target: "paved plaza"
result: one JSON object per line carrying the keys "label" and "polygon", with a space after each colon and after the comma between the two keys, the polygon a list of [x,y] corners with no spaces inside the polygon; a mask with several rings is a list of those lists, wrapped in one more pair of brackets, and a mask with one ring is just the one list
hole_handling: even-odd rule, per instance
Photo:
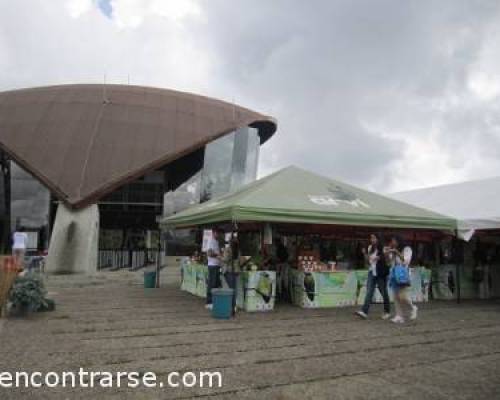
{"label": "paved plaza", "polygon": [[417,322],[401,326],[380,320],[381,306],[374,306],[370,321],[362,321],[353,316],[354,308],[306,310],[288,305],[278,305],[274,313],[239,313],[233,321],[215,321],[204,308],[202,300],[179,290],[175,271],[164,273],[162,289],[143,290],[140,273],[120,272],[100,272],[96,278],[86,279],[65,276],[49,278],[48,287],[57,304],[56,312],[37,314],[28,319],[5,319],[0,326],[0,371],[75,371],[81,367],[89,371],[154,371],[160,380],[172,371],[221,371],[223,378],[222,388],[92,389],[75,388],[0,389],[0,399],[168,399],[201,398],[228,399],[444,399],[500,399],[500,302],[435,302],[423,305]]}

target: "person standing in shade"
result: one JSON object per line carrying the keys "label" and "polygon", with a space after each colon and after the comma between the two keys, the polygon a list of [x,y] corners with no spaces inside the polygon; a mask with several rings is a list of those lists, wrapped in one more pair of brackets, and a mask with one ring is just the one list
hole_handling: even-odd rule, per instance
{"label": "person standing in shade", "polygon": [[378,289],[383,299],[384,305],[384,312],[382,315],[382,319],[387,320],[390,316],[390,302],[387,287],[387,283],[388,269],[386,265],[382,246],[376,234],[371,234],[369,240],[370,243],[367,249],[363,248],[363,254],[369,267],[368,277],[367,278],[366,295],[362,309],[356,312],[357,315],[364,319],[368,317],[370,307],[376,287]]}
{"label": "person standing in shade", "polygon": [[221,280],[220,276],[221,270],[221,249],[220,242],[222,239],[223,231],[219,229],[214,229],[212,233],[212,237],[209,241],[207,249],[208,280],[207,285],[206,308],[212,309],[212,289],[221,287]]}
{"label": "person standing in shade", "polygon": [[26,233],[20,229],[13,233],[13,241],[12,252],[17,264],[24,266],[24,257],[26,250],[28,237]]}
{"label": "person standing in shade", "polygon": [[239,277],[240,270],[239,263],[239,244],[238,237],[233,235],[229,243],[226,247],[223,252],[223,266],[224,271],[223,275],[227,284],[229,288],[233,290],[232,304],[233,310],[233,315],[236,311],[237,288]]}
{"label": "person standing in shade", "polygon": [[[405,323],[403,307],[405,304],[410,310],[410,320],[415,320],[417,317],[418,307],[412,303],[410,293],[410,284],[401,285],[393,279],[391,278],[389,283],[394,295],[395,317],[391,319],[391,322],[396,323]],[[398,265],[408,269],[412,258],[412,250],[410,246],[402,246],[400,241],[396,236],[391,239],[389,246],[384,251],[384,252],[390,261],[391,269]]]}

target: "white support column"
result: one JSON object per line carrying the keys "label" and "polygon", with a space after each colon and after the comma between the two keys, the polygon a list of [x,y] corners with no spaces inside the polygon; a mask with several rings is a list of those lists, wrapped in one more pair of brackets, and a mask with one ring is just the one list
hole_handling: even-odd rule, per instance
{"label": "white support column", "polygon": [[99,213],[97,204],[91,205],[83,209],[77,210],[70,209],[61,203],[58,207],[51,237],[45,271],[48,273],[55,274],[94,274],[97,270],[98,245],[99,231]]}

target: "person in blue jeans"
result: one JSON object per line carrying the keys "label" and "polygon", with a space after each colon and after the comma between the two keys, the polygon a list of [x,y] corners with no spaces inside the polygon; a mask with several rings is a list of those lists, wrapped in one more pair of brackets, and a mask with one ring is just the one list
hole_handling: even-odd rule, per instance
{"label": "person in blue jeans", "polygon": [[212,236],[208,244],[207,254],[208,274],[207,289],[206,304],[205,308],[212,309],[212,289],[219,288],[221,287],[221,258],[222,260],[221,244],[219,244],[223,241],[224,231],[218,229],[214,229]]}
{"label": "person in blue jeans", "polygon": [[233,235],[229,243],[224,252],[224,258],[223,262],[224,266],[224,278],[229,288],[233,290],[232,302],[233,316],[236,311],[236,306],[237,288],[239,277],[239,242],[237,236]]}
{"label": "person in blue jeans", "polygon": [[369,240],[369,245],[367,249],[363,248],[363,253],[366,261],[369,267],[364,304],[360,310],[355,313],[360,317],[366,319],[368,315],[373,296],[377,287],[383,299],[384,305],[384,312],[382,316],[382,319],[386,320],[390,318],[390,303],[387,286],[387,279],[389,271],[385,261],[385,257],[382,246],[378,237],[376,234],[371,234]]}

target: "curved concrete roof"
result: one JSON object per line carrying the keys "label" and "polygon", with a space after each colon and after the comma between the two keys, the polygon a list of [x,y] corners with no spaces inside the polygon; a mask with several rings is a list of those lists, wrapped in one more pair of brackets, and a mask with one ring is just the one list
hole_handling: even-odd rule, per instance
{"label": "curved concrete roof", "polygon": [[209,142],[240,127],[251,126],[258,129],[262,143],[273,135],[277,127],[276,121],[272,118],[227,102],[187,93],[170,90],[137,86],[84,84],[43,87],[0,92],[0,148],[10,155],[15,161],[45,184],[57,197],[70,206],[76,208],[88,205],[122,185],[171,162],[202,147]]}

